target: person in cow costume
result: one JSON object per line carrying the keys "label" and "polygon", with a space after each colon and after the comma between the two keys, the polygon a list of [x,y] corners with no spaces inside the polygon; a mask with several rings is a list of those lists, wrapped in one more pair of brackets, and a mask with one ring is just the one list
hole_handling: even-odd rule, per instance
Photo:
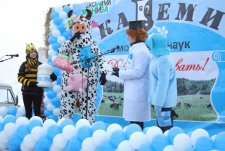
{"label": "person in cow costume", "polygon": [[[96,112],[96,108],[95,104],[96,98],[96,92],[98,80],[98,75],[100,70],[100,85],[104,85],[106,81],[106,73],[103,69],[104,60],[96,42],[92,38],[90,33],[91,23],[90,19],[92,15],[92,12],[86,8],[87,16],[78,16],[73,19],[73,27],[72,27],[74,34],[71,39],[64,42],[59,49],[59,55],[63,55],[68,57],[72,63],[73,72],[62,71],[62,88],[61,101],[60,114],[60,118],[68,118],[73,119],[75,104],[75,100],[79,100],[79,107],[81,114],[81,118],[85,118],[92,124],[95,120],[94,116]],[[83,76],[87,79],[87,88],[83,91],[69,91],[68,88],[72,83],[68,82],[74,74],[79,74]]]}

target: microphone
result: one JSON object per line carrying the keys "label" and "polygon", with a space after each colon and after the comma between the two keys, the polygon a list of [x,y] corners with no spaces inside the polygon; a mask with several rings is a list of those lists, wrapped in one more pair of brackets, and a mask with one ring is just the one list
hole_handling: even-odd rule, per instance
{"label": "microphone", "polygon": [[19,57],[19,54],[13,54],[9,55],[5,55],[7,56],[14,57]]}
{"label": "microphone", "polygon": [[111,53],[114,53],[117,48],[118,50],[120,46],[119,45],[115,46],[116,47],[109,49],[111,50],[107,50]]}

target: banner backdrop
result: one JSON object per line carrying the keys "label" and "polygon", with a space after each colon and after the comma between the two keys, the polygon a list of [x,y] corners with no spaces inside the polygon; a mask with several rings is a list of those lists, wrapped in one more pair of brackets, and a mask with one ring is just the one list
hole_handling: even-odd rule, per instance
{"label": "banner backdrop", "polygon": [[[145,20],[145,27],[148,31],[149,39],[152,33],[159,32],[168,36],[168,45],[171,49],[173,58],[176,65],[178,90],[178,103],[175,109],[179,116],[178,119],[187,120],[209,121],[214,120],[225,122],[225,50],[225,2],[220,0],[166,0],[100,0],[96,2],[76,4],[70,6],[73,10],[74,15],[85,15],[85,8],[89,8],[93,14],[92,18],[93,22],[92,35],[94,40],[98,43],[100,48],[103,53],[116,48],[114,52],[109,54],[105,55],[105,60],[109,65],[107,77],[108,82],[103,89],[103,93],[99,93],[97,104],[100,104],[98,114],[120,116],[122,115],[123,93],[123,81],[115,77],[110,75],[111,67],[125,68],[128,51],[130,46],[125,32],[128,26],[128,21],[141,20]],[[102,91],[100,85],[98,90]],[[149,45],[148,39],[146,42]]]}

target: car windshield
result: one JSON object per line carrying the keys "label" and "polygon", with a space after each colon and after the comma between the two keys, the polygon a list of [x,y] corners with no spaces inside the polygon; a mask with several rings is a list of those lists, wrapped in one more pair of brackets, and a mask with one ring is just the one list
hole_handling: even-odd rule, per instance
{"label": "car windshield", "polygon": [[13,97],[9,89],[0,89],[0,103],[13,103]]}

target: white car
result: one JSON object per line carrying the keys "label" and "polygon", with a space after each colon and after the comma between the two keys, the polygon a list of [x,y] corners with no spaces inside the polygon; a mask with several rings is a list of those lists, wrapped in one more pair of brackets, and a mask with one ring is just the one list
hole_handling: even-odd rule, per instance
{"label": "white car", "polygon": [[9,107],[12,106],[17,106],[18,104],[18,96],[15,96],[14,92],[13,91],[12,86],[11,86],[7,84],[0,83],[0,107],[3,106]]}

